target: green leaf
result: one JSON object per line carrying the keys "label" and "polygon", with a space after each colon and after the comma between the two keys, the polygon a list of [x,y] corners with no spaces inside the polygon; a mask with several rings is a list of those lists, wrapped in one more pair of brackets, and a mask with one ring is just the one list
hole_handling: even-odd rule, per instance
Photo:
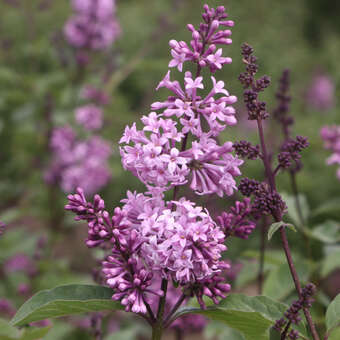
{"label": "green leaf", "polygon": [[268,240],[272,240],[271,239],[275,232],[279,230],[282,227],[286,227],[296,232],[296,231],[295,227],[291,224],[286,223],[282,221],[278,222],[276,222],[270,225],[268,232]]}
{"label": "green leaf", "polygon": [[328,307],[326,313],[326,322],[327,332],[329,332],[334,328],[338,326],[340,322],[340,294],[338,294]]}
{"label": "green leaf", "polygon": [[[281,195],[283,199],[286,203],[288,210],[288,214],[294,223],[298,226],[302,226],[302,222],[299,216],[299,214],[297,208],[296,201],[295,197],[286,193],[282,193]],[[306,220],[307,222],[310,212],[310,211],[307,200],[305,195],[299,194],[298,197],[299,202],[301,209],[302,216],[305,222]]]}
{"label": "green leaf", "polygon": [[336,249],[338,250],[333,251],[324,258],[321,265],[321,271],[320,273],[322,278],[326,277],[328,275],[333,271],[338,268],[340,268],[340,249]]}
{"label": "green leaf", "polygon": [[66,285],[64,286],[60,286],[50,290],[45,290],[36,294],[21,306],[11,321],[11,325],[21,326],[36,321],[69,315],[85,313],[97,311],[122,309],[120,303],[113,301],[111,297],[113,293],[112,289],[106,287],[90,285]]}
{"label": "green leaf", "polygon": [[281,334],[276,330],[272,328],[270,330],[270,340],[281,340]]}
{"label": "green leaf", "polygon": [[[291,276],[289,268],[287,264],[279,265],[276,269],[270,271],[264,283],[263,290],[263,294],[269,297],[274,298],[277,300],[282,300],[288,296],[295,288],[294,283]],[[295,261],[295,266],[299,276],[302,282],[308,281],[309,271],[309,266],[307,262],[303,261]]]}
{"label": "green leaf", "polygon": [[330,220],[328,220],[322,224],[314,228],[314,229],[309,232],[309,236],[310,236],[322,242],[327,243],[337,243],[340,239],[340,224],[337,222]]}
{"label": "green leaf", "polygon": [[43,339],[48,332],[50,331],[51,327],[35,328],[31,328],[31,327],[24,331],[24,332],[20,340],[32,340]]}
{"label": "green leaf", "polygon": [[0,319],[0,340],[8,340],[19,339],[21,335],[21,332],[17,329],[9,324],[6,320]]}
{"label": "green leaf", "polygon": [[204,330],[204,335],[206,339],[213,340],[226,340],[224,339],[233,340],[244,340],[244,338],[242,334],[235,330],[225,325],[224,323],[215,321],[210,321]]}
{"label": "green leaf", "polygon": [[317,208],[313,211],[312,216],[324,216],[322,215],[332,216],[332,218],[339,218],[340,216],[340,199],[338,198],[331,200],[326,202]]}
{"label": "green leaf", "polygon": [[0,340],[34,340],[41,339],[49,332],[50,328],[51,327],[47,327],[41,328],[31,327],[24,329],[20,330],[12,326],[6,321],[2,319],[0,319]]}
{"label": "green leaf", "polygon": [[328,340],[339,340],[340,338],[340,328],[335,328],[337,329],[332,330],[329,337],[328,336]]}
{"label": "green leaf", "polygon": [[[269,329],[277,319],[281,318],[287,307],[287,306],[271,299],[265,296],[259,296],[251,297],[240,294],[232,294],[218,305],[213,307],[209,307],[205,310],[189,307],[183,308],[176,313],[174,319],[189,313],[201,314],[213,320],[223,322],[228,326],[242,333],[246,340],[268,340],[269,336]],[[299,330],[303,335],[307,335],[304,326],[300,326]]]}

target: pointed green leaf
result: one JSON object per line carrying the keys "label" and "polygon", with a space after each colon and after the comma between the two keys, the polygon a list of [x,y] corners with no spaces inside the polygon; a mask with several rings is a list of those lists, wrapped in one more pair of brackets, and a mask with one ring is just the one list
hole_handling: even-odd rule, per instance
{"label": "pointed green leaf", "polygon": [[340,294],[338,294],[328,307],[326,313],[326,322],[327,332],[329,332],[340,324]]}
{"label": "pointed green leaf", "polygon": [[335,249],[337,250],[333,251],[326,256],[322,262],[321,267],[321,271],[320,273],[322,278],[326,277],[328,275],[333,271],[338,268],[340,268],[340,249]]}
{"label": "pointed green leaf", "polygon": [[328,218],[331,216],[333,218],[339,219],[340,215],[340,199],[338,198],[331,200],[324,203],[313,211],[312,216],[328,216]]}
{"label": "pointed green leaf", "polygon": [[[187,313],[201,314],[213,320],[222,322],[243,334],[246,340],[268,340],[269,336],[269,330],[276,320],[282,317],[283,314],[288,307],[285,305],[264,296],[259,296],[251,297],[240,294],[233,294],[229,296],[218,305],[213,307],[209,307],[205,310],[191,307],[186,307],[179,310],[174,317],[175,319]],[[298,330],[304,335],[307,335],[304,326],[299,326]]]}
{"label": "pointed green leaf", "polygon": [[286,223],[282,221],[278,222],[276,222],[270,225],[268,232],[268,240],[272,240],[271,239],[275,232],[279,230],[282,227],[288,228],[296,232],[296,231],[295,227],[291,224]]}
{"label": "pointed green leaf", "polygon": [[87,285],[66,285],[64,286],[60,286],[53,289],[41,291],[35,295],[21,306],[11,321],[11,325],[21,326],[36,321],[69,315],[108,310],[116,310],[122,308],[120,303],[113,301],[111,297],[113,293],[112,289],[103,286]]}
{"label": "pointed green leaf", "polygon": [[[263,290],[263,294],[271,298],[275,298],[277,300],[282,300],[288,296],[295,288],[294,283],[292,279],[288,264],[284,264],[279,266],[275,269],[270,271],[264,283]],[[301,281],[304,282],[308,280],[309,273],[311,268],[307,261],[295,261],[295,265],[296,269]]]}
{"label": "pointed green leaf", "polygon": [[[281,195],[287,206],[288,215],[289,215],[291,219],[295,224],[296,225],[301,227],[302,225],[302,221],[301,221],[297,207],[296,198],[293,196],[286,193],[282,193]],[[310,211],[307,200],[305,195],[299,194],[298,196],[299,204],[301,209],[301,213],[304,220],[305,221],[307,221],[310,213]]]}
{"label": "pointed green leaf", "polygon": [[311,230],[309,233],[310,236],[322,242],[327,243],[336,243],[340,241],[340,223],[330,220],[329,220]]}

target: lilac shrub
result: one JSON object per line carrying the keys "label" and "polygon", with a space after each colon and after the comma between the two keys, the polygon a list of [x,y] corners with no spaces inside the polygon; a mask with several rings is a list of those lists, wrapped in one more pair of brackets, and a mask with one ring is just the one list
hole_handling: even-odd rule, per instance
{"label": "lilac shrub", "polygon": [[[183,72],[185,64],[190,63],[196,66],[196,75],[185,70],[183,84],[171,79],[170,69],[155,90],[165,88],[172,93],[165,101],[152,103],[151,113],[141,118],[142,129],[137,129],[136,123],[126,127],[124,134],[120,141],[120,149],[123,167],[130,171],[144,183],[147,189],[145,193],[127,192],[127,198],[122,200],[123,206],[115,208],[112,215],[105,208],[105,203],[99,195],[95,195],[92,202],[87,200],[83,188],[78,188],[76,194],[68,196],[69,203],[64,207],[76,214],[76,220],[86,221],[88,225],[88,236],[86,243],[88,247],[100,247],[110,250],[102,263],[102,272],[105,284],[114,290],[112,298],[120,301],[127,311],[145,315],[153,327],[153,339],[160,339],[163,327],[168,326],[174,313],[188,299],[195,296],[202,309],[206,308],[204,297],[209,297],[215,304],[231,290],[224,273],[230,268],[229,262],[221,257],[227,249],[224,243],[227,237],[234,236],[246,239],[256,226],[249,219],[249,201],[237,202],[235,207],[215,221],[206,209],[183,197],[178,198],[180,187],[188,183],[193,191],[198,195],[216,194],[221,197],[230,196],[237,190],[235,178],[241,175],[239,167],[244,162],[233,154],[233,143],[229,141],[219,145],[217,138],[226,128],[236,124],[234,104],[238,99],[226,90],[224,82],[211,75],[211,85],[206,84],[201,73],[204,68],[212,74],[231,62],[231,58],[222,56],[222,49],[216,46],[229,45],[231,32],[228,28],[233,26],[223,6],[214,9],[204,5],[203,21],[197,30],[192,24],[187,26],[193,37],[189,45],[182,41],[170,40],[172,59],[169,64],[170,68],[177,67],[179,72]],[[167,306],[173,298],[172,290],[177,292],[178,300],[170,310]],[[171,200],[165,200],[165,193],[172,189],[174,194]],[[200,92],[208,87],[208,93],[205,97]]]}

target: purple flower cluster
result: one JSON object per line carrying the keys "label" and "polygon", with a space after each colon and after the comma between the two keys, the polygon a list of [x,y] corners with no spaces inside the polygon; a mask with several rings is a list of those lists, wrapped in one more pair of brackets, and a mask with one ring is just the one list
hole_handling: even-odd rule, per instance
{"label": "purple flower cluster", "polygon": [[[184,42],[170,41],[172,59],[168,67],[176,67],[182,73],[185,61],[193,63],[198,68],[195,76],[189,71],[184,72],[184,83],[170,79],[170,70],[159,84],[156,90],[165,87],[172,93],[165,101],[153,103],[151,107],[152,112],[142,117],[143,129],[137,129],[136,123],[127,126],[119,144],[123,167],[139,178],[148,187],[145,194],[128,192],[121,208],[115,208],[113,215],[106,211],[104,202],[99,195],[95,195],[93,202],[88,202],[82,189],[78,188],[76,194],[68,196],[69,203],[64,208],[77,214],[76,220],[85,220],[88,225],[87,247],[99,246],[109,252],[102,263],[100,276],[105,284],[113,289],[113,299],[121,301],[127,311],[147,314],[152,323],[155,318],[154,300],[169,302],[171,295],[165,295],[173,289],[182,292],[178,306],[191,297],[196,297],[201,307],[205,309],[204,296],[210,297],[215,304],[229,292],[231,286],[226,283],[225,271],[230,268],[229,262],[222,259],[222,253],[227,249],[224,243],[227,236],[234,235],[246,239],[255,226],[249,219],[249,199],[237,204],[228,214],[224,214],[218,222],[214,221],[207,210],[184,198],[177,198],[179,186],[189,183],[192,190],[198,194],[232,195],[237,188],[235,177],[241,174],[239,167],[244,161],[233,155],[233,142],[226,142],[221,145],[216,141],[219,134],[228,127],[236,124],[235,109],[231,106],[238,100],[224,88],[224,82],[212,78],[212,87],[203,95],[205,84],[201,71],[205,66],[211,73],[232,61],[229,57],[222,57],[222,49],[216,50],[216,44],[227,45],[231,43],[229,30],[223,30],[225,26],[233,26],[233,22],[225,20],[227,15],[223,6],[213,9],[205,5],[202,22],[197,30],[191,25],[187,26],[193,37],[189,45]],[[174,189],[172,201],[165,201],[164,192]],[[171,320],[172,311],[168,311],[165,320]]]}
{"label": "purple flower cluster", "polygon": [[[289,169],[296,172],[302,168],[301,160],[301,151],[308,147],[309,143],[306,137],[298,136],[294,139],[288,137],[281,146],[281,150],[278,156],[278,164],[281,169]],[[294,164],[294,167],[291,166]]]}
{"label": "purple flower cluster", "polygon": [[204,67],[208,67],[213,74],[217,70],[222,68],[224,64],[230,64],[233,60],[229,57],[222,57],[222,48],[217,49],[216,45],[228,45],[232,43],[230,37],[232,33],[230,29],[218,29],[221,27],[234,27],[234,22],[230,20],[225,20],[228,16],[223,6],[220,6],[215,9],[211,8],[207,5],[204,5],[204,12],[202,16],[204,22],[200,24],[199,28],[197,30],[191,23],[187,27],[192,33],[192,39],[189,46],[186,42],[182,41],[171,40],[169,44],[171,48],[171,54],[173,58],[169,63],[169,67],[177,67],[180,72],[182,72],[184,62],[189,61],[196,63],[199,69]]}
{"label": "purple flower cluster", "polygon": [[45,175],[46,181],[50,183],[59,183],[62,189],[66,192],[72,192],[77,186],[82,186],[87,193],[93,193],[105,185],[111,177],[110,170],[108,166],[108,160],[111,154],[111,147],[107,142],[98,136],[93,136],[85,140],[77,139],[75,131],[69,126],[54,128],[50,142],[50,146],[53,153],[53,157],[50,165]]}
{"label": "purple flower cluster", "polygon": [[234,206],[230,208],[229,212],[223,212],[222,215],[217,217],[217,219],[222,228],[224,232],[226,237],[235,236],[243,239],[247,239],[252,232],[256,228],[256,223],[248,219],[251,218],[253,209],[249,198],[245,198],[242,202],[237,201]]}
{"label": "purple flower cluster", "polygon": [[104,106],[108,104],[109,102],[109,98],[106,93],[102,91],[102,90],[91,85],[86,85],[83,89],[81,95],[82,98],[90,101],[99,106]]}
{"label": "purple flower cluster", "polygon": [[301,297],[297,300],[292,302],[290,306],[284,314],[284,318],[277,320],[274,325],[273,328],[281,334],[286,333],[291,340],[295,340],[299,338],[299,333],[295,330],[291,329],[289,333],[287,332],[292,324],[298,325],[301,320],[300,311],[305,308],[306,309],[310,309],[314,300],[313,300],[312,296],[315,294],[316,288],[313,283],[309,283],[302,289],[301,293]]}
{"label": "purple flower cluster", "polygon": [[[225,235],[212,219],[206,210],[183,198],[178,201],[164,202],[162,195],[147,195],[128,192],[128,198],[122,201],[124,205],[122,209],[116,208],[112,218],[105,209],[104,202],[97,194],[93,203],[87,202],[82,190],[78,189],[76,195],[69,195],[69,204],[64,208],[77,214],[76,220],[86,220],[89,227],[89,236],[86,242],[90,248],[108,242],[112,248],[111,252],[103,263],[102,271],[105,276],[107,285],[115,289],[114,299],[120,300],[127,310],[145,313],[146,309],[143,299],[143,293],[156,293],[148,288],[151,284],[154,275],[173,280],[182,286],[191,289],[194,285],[198,295],[197,285],[201,285],[212,278],[229,265],[221,260],[222,252],[227,249],[224,243]],[[205,286],[203,294],[207,295],[215,300],[229,290],[229,285],[218,283],[219,290],[210,281],[211,291]]]}
{"label": "purple flower cluster", "polygon": [[106,48],[112,44],[120,33],[120,28],[115,15],[116,8],[115,4],[115,0],[72,0],[72,6],[75,13],[65,24],[64,31],[65,36],[69,43],[77,48],[84,48],[97,50]]}
{"label": "purple flower cluster", "polygon": [[0,298],[0,313],[1,317],[5,317],[12,318],[14,315],[16,311],[13,305],[9,300],[4,298]]}
{"label": "purple flower cluster", "polygon": [[[39,271],[38,261],[40,261],[44,250],[46,245],[46,241],[45,237],[40,237],[37,241],[34,253],[31,257],[23,253],[18,253],[8,258],[4,263],[2,268],[4,276],[9,277],[14,274],[20,273],[20,281],[18,281],[15,287],[18,294],[24,296],[29,296],[32,292],[32,288],[31,286],[32,280],[38,276],[40,272]],[[1,311],[1,301],[6,305],[5,300],[0,300],[0,313]],[[2,307],[5,308],[4,312],[6,311],[6,307]]]}
{"label": "purple flower cluster", "polygon": [[[332,125],[334,126],[324,126],[321,130],[320,135],[321,133],[321,137],[324,141],[324,144],[325,148],[330,150],[334,153],[327,159],[327,164],[331,165],[332,164],[338,164],[340,165],[340,126]],[[340,178],[340,166],[337,171],[337,176],[339,180]]]}
{"label": "purple flower cluster", "polygon": [[249,210],[253,215],[258,217],[262,215],[266,215],[281,216],[286,212],[287,207],[280,195],[277,191],[272,191],[269,186],[266,182],[259,182],[253,179],[243,178],[240,183],[238,188],[243,195],[247,197],[253,196],[253,201]]}
{"label": "purple flower cluster", "polygon": [[75,116],[77,123],[81,125],[87,130],[96,130],[101,128],[103,123],[102,118],[103,113],[101,108],[95,105],[91,104],[79,107],[75,110]]}
{"label": "purple flower cluster", "polygon": [[335,86],[334,82],[329,75],[320,72],[315,75],[312,79],[311,83],[307,91],[306,98],[307,104],[311,107],[317,110],[323,111],[327,111],[334,107],[335,103]]}

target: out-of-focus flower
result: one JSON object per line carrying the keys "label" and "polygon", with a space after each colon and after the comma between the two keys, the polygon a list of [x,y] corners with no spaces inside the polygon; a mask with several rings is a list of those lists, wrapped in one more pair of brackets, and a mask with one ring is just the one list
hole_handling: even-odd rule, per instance
{"label": "out-of-focus flower", "polygon": [[335,85],[331,77],[326,74],[320,73],[315,75],[312,80],[310,85],[307,91],[306,98],[307,104],[315,110],[326,111],[334,107],[335,103]]}
{"label": "out-of-focus flower", "polygon": [[75,14],[65,23],[64,32],[65,36],[69,43],[78,48],[86,48],[98,50],[106,48],[112,44],[120,33],[120,27],[115,15],[115,0],[73,0],[72,4]]}
{"label": "out-of-focus flower", "polygon": [[51,148],[53,152],[53,157],[50,165],[45,174],[45,180],[50,183],[59,183],[62,189],[66,192],[71,192],[77,187],[81,185],[84,189],[86,193],[93,193],[101,188],[108,182],[111,177],[111,172],[108,164],[108,160],[111,155],[111,147],[108,142],[97,136],[93,136],[85,140],[80,140],[76,139],[75,134],[71,127],[67,127],[56,128],[53,132],[51,140]]}
{"label": "out-of-focus flower", "polygon": [[[340,165],[340,126],[332,125],[334,126],[325,126],[321,129],[320,133],[323,140],[324,140],[324,144],[325,148],[330,150],[334,153],[327,159],[327,164],[331,165],[332,164],[336,164]],[[340,166],[337,171],[337,176],[340,181]]]}
{"label": "out-of-focus flower", "polygon": [[103,113],[101,108],[95,105],[91,104],[83,106],[77,108],[75,112],[75,117],[78,124],[82,125],[85,129],[90,130],[96,130],[101,128],[103,123],[102,117]]}

